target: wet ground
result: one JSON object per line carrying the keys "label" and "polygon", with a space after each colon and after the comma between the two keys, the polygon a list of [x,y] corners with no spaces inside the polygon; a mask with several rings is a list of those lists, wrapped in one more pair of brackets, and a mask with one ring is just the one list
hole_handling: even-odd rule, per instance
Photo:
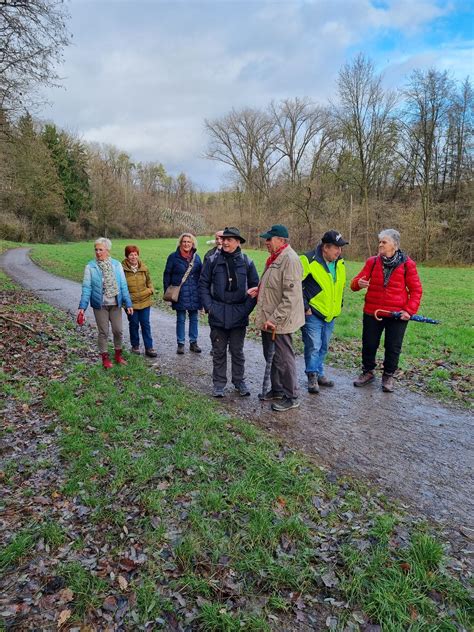
{"label": "wet ground", "polygon": [[[298,357],[298,372],[300,376],[301,407],[285,413],[272,413],[268,403],[261,404],[257,398],[265,368],[260,345],[248,339],[245,346],[247,379],[252,391],[251,398],[238,397],[231,384],[221,405],[229,412],[257,423],[289,445],[302,450],[320,464],[339,474],[350,475],[374,485],[390,497],[405,502],[415,512],[464,530],[474,527],[473,458],[472,436],[473,418],[469,413],[444,406],[429,398],[400,388],[393,395],[381,392],[379,380],[363,389],[355,389],[352,384],[353,375],[341,370],[329,369],[328,374],[337,381],[335,387],[314,395],[307,394],[303,359]],[[172,375],[188,385],[190,390],[211,393],[211,366],[209,328],[201,325],[199,342],[203,349],[203,354],[190,354],[188,347],[184,356],[176,356],[175,320],[173,316],[153,308],[151,319],[158,359],[149,362],[165,374]],[[30,261],[26,247],[6,252],[0,259],[0,267],[17,282],[36,293],[42,300],[75,315],[80,295],[80,284],[47,273]],[[88,325],[95,326],[92,311],[88,310]],[[124,316],[124,331],[128,330]]]}

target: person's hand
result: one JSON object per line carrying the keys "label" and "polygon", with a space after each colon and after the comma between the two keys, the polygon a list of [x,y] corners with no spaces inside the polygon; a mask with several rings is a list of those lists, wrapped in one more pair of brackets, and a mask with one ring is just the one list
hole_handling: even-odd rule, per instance
{"label": "person's hand", "polygon": [[133,310],[134,312],[133,308],[127,308],[126,310],[127,314],[131,316],[132,314],[133,316]]}
{"label": "person's hand", "polygon": [[358,281],[359,288],[363,289],[369,287],[370,283],[365,277],[361,277]]}
{"label": "person's hand", "polygon": [[80,308],[79,307],[77,314],[77,315],[81,314],[84,315],[85,311],[84,309]]}
{"label": "person's hand", "polygon": [[247,294],[251,297],[254,298],[257,296],[258,292],[258,286],[254,287],[247,290]]}
{"label": "person's hand", "polygon": [[312,311],[311,308],[309,308],[305,311],[305,315],[308,316],[312,315]]}
{"label": "person's hand", "polygon": [[410,314],[407,312],[403,310],[401,312],[400,319],[404,321],[406,321],[410,320]]}
{"label": "person's hand", "polygon": [[276,324],[269,320],[268,320],[264,323],[263,328],[263,330],[266,331],[270,330],[272,331],[276,329]]}

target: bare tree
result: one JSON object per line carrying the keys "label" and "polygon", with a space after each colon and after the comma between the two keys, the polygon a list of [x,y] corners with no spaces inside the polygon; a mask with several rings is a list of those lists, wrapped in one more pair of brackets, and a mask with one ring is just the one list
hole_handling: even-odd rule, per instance
{"label": "bare tree", "polygon": [[371,231],[371,222],[369,202],[369,196],[379,176],[380,170],[386,167],[388,158],[395,144],[394,127],[391,116],[395,103],[395,94],[383,91],[381,76],[375,73],[372,62],[360,53],[351,63],[345,64],[339,73],[338,81],[339,107],[335,108],[335,115],[339,125],[344,145],[349,148],[354,158],[356,168],[351,170],[360,194],[360,199],[366,219],[366,244],[368,255],[371,251],[370,235]]}
{"label": "bare tree", "polygon": [[446,71],[441,72],[432,68],[426,71],[416,70],[411,74],[408,84],[403,91],[404,107],[400,121],[403,145],[402,153],[410,164],[414,185],[420,189],[422,212],[424,248],[424,257],[428,259],[432,229],[432,203],[433,191],[437,189],[440,183],[441,163],[448,122],[448,116],[452,102],[453,83],[449,78]]}
{"label": "bare tree", "polygon": [[69,43],[69,35],[66,28],[66,22],[68,15],[63,0],[0,0],[0,108],[8,112],[16,112],[31,104],[34,99],[34,93],[39,86],[56,85],[59,79],[55,66],[62,60],[62,51]]}
{"label": "bare tree", "polygon": [[210,137],[210,142],[206,157],[230,165],[242,181],[247,191],[258,196],[267,196],[270,185],[271,172],[282,158],[281,152],[276,152],[277,133],[270,117],[266,114],[254,109],[247,108],[240,111],[234,110],[223,118],[212,121],[205,121],[205,127]]}

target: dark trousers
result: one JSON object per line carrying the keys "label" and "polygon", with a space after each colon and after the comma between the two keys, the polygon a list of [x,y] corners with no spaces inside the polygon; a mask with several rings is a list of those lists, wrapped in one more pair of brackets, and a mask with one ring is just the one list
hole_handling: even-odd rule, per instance
{"label": "dark trousers", "polygon": [[376,353],[379,346],[382,333],[385,329],[385,338],[384,345],[385,349],[384,362],[384,373],[392,376],[397,369],[404,336],[408,321],[390,318],[384,318],[378,322],[373,316],[363,313],[363,320],[362,349],[362,366],[364,372],[373,371],[376,366]]}
{"label": "dark trousers", "polygon": [[245,361],[243,350],[246,332],[246,326],[229,329],[211,327],[210,336],[213,352],[213,384],[217,387],[224,387],[227,382],[227,346],[231,357],[231,375],[232,383],[237,386],[244,381]]}
{"label": "dark trousers", "polygon": [[[275,340],[275,352],[273,358],[271,369],[271,387],[274,392],[283,393],[287,398],[294,399],[297,397],[297,377],[295,356],[292,344],[292,334],[277,334]],[[262,331],[262,337],[263,353],[266,361],[268,361],[272,346],[272,332]]]}

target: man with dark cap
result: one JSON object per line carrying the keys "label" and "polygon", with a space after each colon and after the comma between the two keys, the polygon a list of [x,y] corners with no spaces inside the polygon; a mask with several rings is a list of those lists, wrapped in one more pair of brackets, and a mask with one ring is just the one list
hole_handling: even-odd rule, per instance
{"label": "man with dark cap", "polygon": [[300,257],[303,268],[303,292],[305,311],[305,324],[302,329],[302,333],[304,346],[305,370],[308,380],[308,393],[318,393],[320,386],[332,387],[335,383],[324,375],[324,361],[327,355],[329,342],[333,331],[336,317],[341,313],[343,298],[343,293],[346,281],[346,273],[344,261],[341,257],[343,246],[348,244],[339,232],[331,229],[324,234],[316,248]]}
{"label": "man with dark cap", "polygon": [[223,397],[227,379],[227,346],[232,360],[232,382],[241,396],[249,396],[250,392],[245,380],[245,361],[243,349],[249,315],[255,307],[256,300],[247,293],[248,289],[258,285],[259,278],[254,264],[241,250],[240,246],[246,241],[236,227],[226,227],[222,233],[222,248],[204,267],[200,277],[199,288],[200,300],[209,316],[210,336],[212,345],[213,369],[213,397]]}
{"label": "man with dark cap", "polygon": [[[298,255],[290,246],[288,230],[284,225],[276,224],[259,236],[266,240],[266,247],[270,254],[258,288],[252,288],[249,292],[251,296],[257,296],[256,322],[262,333],[263,352],[266,360],[270,359],[274,347],[274,352],[271,368],[271,391],[262,394],[263,400],[278,400],[271,405],[274,411],[284,411],[299,407],[297,396],[297,386],[296,363],[292,343],[292,335],[305,323],[304,308],[301,280],[302,276],[302,267]],[[275,331],[275,341],[271,338]]]}

